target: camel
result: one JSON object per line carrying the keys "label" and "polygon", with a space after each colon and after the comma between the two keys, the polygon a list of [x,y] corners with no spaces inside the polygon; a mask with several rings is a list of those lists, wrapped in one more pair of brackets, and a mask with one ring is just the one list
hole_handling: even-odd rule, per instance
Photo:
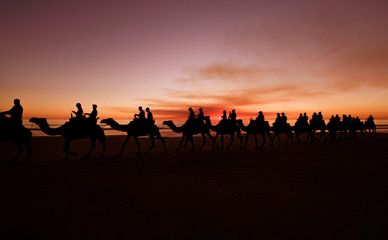
{"label": "camel", "polygon": [[20,155],[23,151],[23,145],[27,152],[27,157],[25,161],[21,164],[27,164],[29,161],[32,152],[31,145],[32,136],[31,131],[23,126],[16,126],[10,119],[5,117],[1,117],[0,120],[0,142],[4,142],[11,141],[17,146],[17,154],[9,164],[14,164],[16,160]]}
{"label": "camel", "polygon": [[271,146],[273,146],[273,142],[276,137],[278,138],[279,142],[279,147],[281,144],[281,142],[279,134],[285,133],[287,136],[287,140],[286,144],[287,146],[290,139],[291,139],[293,145],[292,130],[290,124],[287,123],[283,124],[274,123],[273,126],[274,127],[270,127],[270,131],[274,132],[274,135],[272,139],[272,143]]}
{"label": "camel", "polygon": [[74,152],[70,152],[70,142],[77,139],[90,138],[91,143],[91,147],[88,153],[84,157],[86,159],[95,147],[95,141],[98,140],[102,143],[103,149],[103,153],[99,156],[104,156],[106,147],[105,140],[105,135],[103,129],[94,122],[90,120],[72,120],[57,128],[51,128],[47,122],[47,118],[31,118],[30,122],[37,124],[44,133],[48,135],[60,135],[65,138],[65,142],[63,150],[66,154],[63,159],[68,159],[68,154],[74,155],[78,154]]}
{"label": "camel", "polygon": [[308,134],[307,135],[305,142],[306,144],[310,138],[310,136],[313,142],[314,140],[313,135],[311,130],[311,126],[307,123],[303,124],[298,124],[298,123],[293,127],[290,128],[293,130],[294,130],[296,139],[297,139],[297,143],[300,143],[299,135],[304,133]]}
{"label": "camel", "polygon": [[231,138],[230,142],[226,148],[227,150],[230,147],[234,140],[234,136],[237,131],[237,135],[240,139],[240,149],[242,146],[242,139],[241,132],[239,128],[234,121],[230,120],[221,120],[218,124],[213,126],[209,117],[208,116],[204,118],[207,126],[208,126],[210,130],[216,132],[216,136],[214,138],[215,143],[218,149],[218,147],[216,141],[216,140],[220,135],[221,137],[221,150],[223,150],[224,146],[223,142],[224,138],[224,135],[227,134],[231,136]]}
{"label": "camel", "polygon": [[189,140],[192,144],[192,150],[194,150],[194,144],[193,135],[200,134],[202,135],[203,140],[202,144],[199,149],[200,150],[203,148],[206,143],[206,134],[211,139],[213,148],[214,150],[214,145],[215,143],[213,138],[210,133],[209,127],[202,121],[196,118],[194,119],[190,119],[186,121],[184,125],[178,127],[172,122],[174,121],[164,121],[163,124],[168,126],[171,130],[177,133],[182,133],[182,135],[179,146],[176,150],[178,152],[180,149],[184,140],[186,139],[186,144]]}
{"label": "camel", "polygon": [[367,129],[369,133],[369,136],[371,136],[375,137],[376,135],[376,126],[373,120],[367,120],[364,125],[365,133],[366,134]]}
{"label": "camel", "polygon": [[242,120],[237,120],[238,125],[241,129],[243,131],[247,133],[246,139],[245,143],[243,147],[245,149],[246,146],[250,135],[252,134],[254,137],[255,142],[256,146],[256,149],[258,149],[257,136],[255,135],[260,134],[261,134],[263,139],[263,143],[260,147],[262,148],[266,142],[265,134],[266,135],[267,133],[267,135],[271,141],[271,146],[273,146],[272,141],[273,143],[273,140],[269,131],[270,127],[268,121],[265,121],[264,124],[260,124],[255,120],[251,120],[248,126],[244,125]]}
{"label": "camel", "polygon": [[140,121],[148,121],[146,120],[139,120],[131,121],[129,124],[125,125],[118,124],[116,121],[111,118],[101,120],[101,123],[107,124],[112,128],[119,131],[126,132],[127,136],[119,153],[118,156],[122,156],[121,155],[124,149],[131,136],[133,136],[135,140],[138,150],[137,155],[140,155],[140,145],[138,139],[139,136],[145,136],[149,135],[151,141],[151,145],[146,154],[150,153],[155,145],[155,140],[154,142],[155,137],[160,140],[163,144],[164,148],[164,152],[167,153],[167,150],[165,142],[161,135],[159,130],[157,126],[153,123],[149,123],[149,126],[145,125],[145,122],[137,122]]}
{"label": "camel", "polygon": [[320,130],[320,136],[318,140],[319,143],[322,137],[323,137],[324,140],[326,140],[326,128],[327,128],[326,124],[324,120],[310,120],[311,134],[312,132],[312,139],[315,139],[315,135],[316,131]]}

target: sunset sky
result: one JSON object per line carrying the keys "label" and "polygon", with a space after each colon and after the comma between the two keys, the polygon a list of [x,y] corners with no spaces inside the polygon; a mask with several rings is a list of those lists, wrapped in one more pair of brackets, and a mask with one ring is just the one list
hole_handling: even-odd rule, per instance
{"label": "sunset sky", "polygon": [[80,101],[85,112],[90,112],[93,104],[98,104],[99,117],[131,118],[139,106],[150,107],[157,119],[186,118],[187,108],[192,106],[197,113],[199,107],[203,107],[206,115],[219,118],[224,110],[236,109],[239,117],[255,117],[261,109],[269,119],[277,112],[284,112],[291,118],[302,112],[311,113],[321,111],[327,119],[333,114],[350,114],[364,118],[371,114],[378,118],[388,118],[388,0],[348,1],[334,0],[317,1],[311,0],[259,0],[173,1],[155,0],[99,1],[69,0],[65,1],[45,0],[16,0],[0,2],[0,111],[9,110],[13,105],[13,98],[19,98],[24,109],[24,117],[68,118],[76,103]]}

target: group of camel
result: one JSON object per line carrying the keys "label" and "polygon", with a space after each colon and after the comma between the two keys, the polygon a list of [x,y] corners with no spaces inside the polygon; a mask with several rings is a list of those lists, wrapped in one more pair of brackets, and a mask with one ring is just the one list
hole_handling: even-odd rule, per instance
{"label": "group of camel", "polygon": [[[320,131],[320,136],[318,140],[330,138],[332,142],[340,140],[342,137],[349,138],[358,130],[364,137],[367,129],[371,134],[375,134],[376,126],[372,123],[367,122],[357,126],[343,122],[337,123],[329,122],[327,125],[323,120],[318,122],[311,121],[308,123],[296,126],[292,126],[289,124],[275,124],[271,127],[267,121],[263,122],[259,122],[256,120],[250,120],[249,124],[245,126],[242,120],[222,120],[216,125],[212,125],[210,117],[204,117],[203,121],[197,118],[187,120],[182,126],[177,126],[171,121],[164,121],[163,124],[167,126],[176,133],[181,133],[182,135],[179,145],[176,151],[180,151],[183,143],[185,147],[188,142],[190,142],[194,151],[194,135],[201,134],[202,138],[202,143],[199,149],[202,149],[206,143],[206,135],[210,138],[213,148],[219,148],[216,140],[220,135],[221,139],[221,149],[224,149],[224,135],[230,135],[230,141],[226,148],[227,150],[232,144],[236,133],[240,141],[240,148],[245,149],[250,136],[253,135],[256,148],[259,148],[257,138],[258,133],[263,139],[261,146],[262,148],[266,142],[266,136],[270,141],[272,147],[277,137],[278,144],[281,145],[279,134],[285,134],[287,137],[287,145],[290,139],[293,144],[293,132],[298,143],[300,142],[300,134],[306,133],[307,136],[305,142],[316,140],[315,135],[316,131]],[[76,155],[76,153],[70,151],[70,141],[77,139],[90,138],[91,146],[84,158],[88,157],[95,147],[96,140],[100,141],[103,147],[102,154],[99,156],[104,156],[106,147],[104,130],[97,124],[86,120],[81,120],[77,123],[68,122],[57,128],[51,128],[45,118],[31,118],[30,122],[37,124],[44,133],[48,135],[60,135],[66,140],[63,149],[65,155],[64,159],[67,159],[69,155]],[[130,138],[134,137],[138,150],[137,155],[140,155],[140,145],[138,139],[139,136],[149,136],[151,141],[151,147],[144,153],[148,154],[152,150],[155,145],[155,138],[161,141],[164,148],[164,152],[168,152],[164,139],[161,135],[159,129],[154,123],[150,124],[138,124],[135,120],[126,125],[121,125],[111,118],[101,120],[101,123],[108,125],[113,129],[127,133],[127,136],[118,155],[120,156]],[[5,126],[6,124],[1,124],[2,128],[0,142],[13,141],[17,146],[18,151],[11,163],[12,165],[22,152],[24,146],[27,151],[27,160],[23,163],[28,163],[31,153],[31,131],[22,126],[16,128],[17,130]],[[244,144],[241,131],[246,133]],[[216,133],[215,137],[211,136],[211,131]],[[7,120],[1,119],[2,123]],[[340,137],[336,137],[338,132]]]}

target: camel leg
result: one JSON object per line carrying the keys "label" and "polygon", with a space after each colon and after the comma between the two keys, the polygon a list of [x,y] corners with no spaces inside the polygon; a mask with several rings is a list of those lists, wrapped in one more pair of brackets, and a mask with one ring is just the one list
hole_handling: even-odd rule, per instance
{"label": "camel leg", "polygon": [[67,160],[68,158],[69,153],[71,155],[77,156],[77,153],[75,152],[70,152],[70,140],[67,140],[66,138],[65,143],[63,149],[63,150],[66,154],[64,158],[63,159],[63,160]]}
{"label": "camel leg", "polygon": [[207,131],[206,133],[208,137],[209,137],[212,142],[212,148],[214,151],[215,147],[215,141],[210,132],[211,131]]}
{"label": "camel leg", "polygon": [[238,148],[242,149],[243,139],[242,135],[241,137],[241,132],[239,128],[237,130],[237,136],[240,140],[240,147]]}
{"label": "camel leg", "polygon": [[247,133],[244,145],[242,148],[243,149],[245,149],[248,141],[249,139],[250,134],[248,131]]}
{"label": "camel leg", "polygon": [[271,136],[271,133],[269,132],[267,132],[267,136],[269,137],[270,141],[271,141],[270,146],[273,147],[273,140]]}
{"label": "camel leg", "polygon": [[[296,133],[295,136],[297,140],[297,144],[301,143],[300,139],[299,138],[299,133]],[[288,144],[288,141],[287,142]]]}
{"label": "camel leg", "polygon": [[151,145],[149,149],[147,149],[149,150],[145,152],[145,154],[149,154],[151,150],[152,150],[155,145],[154,135],[150,135]]}
{"label": "camel leg", "polygon": [[98,139],[101,143],[103,148],[102,154],[99,156],[102,157],[106,154],[105,153],[106,147],[105,136],[101,136],[103,137],[99,137]]}
{"label": "camel leg", "polygon": [[16,160],[20,155],[23,151],[23,147],[21,146],[24,146],[20,143],[17,143],[17,153],[15,157],[13,159],[9,164],[10,165],[14,164]]}
{"label": "camel leg", "polygon": [[194,144],[193,135],[189,134],[191,135],[187,135],[186,138],[189,138],[187,139],[191,142],[192,146],[192,151],[196,150],[195,149]]}
{"label": "camel leg", "polygon": [[84,157],[85,160],[94,149],[95,147],[96,138],[90,138],[91,143],[91,147],[89,151]]}
{"label": "camel leg", "polygon": [[305,142],[306,145],[310,137],[310,132],[307,132],[307,136]]}
{"label": "camel leg", "polygon": [[25,147],[27,151],[27,155],[26,162],[25,160],[22,164],[21,162],[22,165],[28,164],[32,151],[31,145],[31,141],[26,142],[24,143],[24,147]]}
{"label": "camel leg", "polygon": [[275,133],[274,140],[276,136],[277,137],[279,142],[279,144],[277,145],[281,146],[281,142],[280,137],[278,133]]}
{"label": "camel leg", "polygon": [[[186,138],[188,137],[184,134],[183,134],[180,141],[178,148],[177,147],[176,152],[179,152],[180,149],[182,144],[185,139]],[[187,138],[186,141],[187,143]]]}
{"label": "camel leg", "polygon": [[[213,140],[214,140],[214,144],[215,143],[217,150],[219,147],[217,143],[217,139],[219,135],[219,133],[217,133]],[[221,139],[221,141],[222,141],[222,140]]]}
{"label": "camel leg", "polygon": [[189,140],[189,137],[188,139],[187,134],[185,138],[185,142],[182,147],[183,148],[185,148],[186,147]]}
{"label": "camel leg", "polygon": [[231,139],[229,145],[225,148],[228,149],[229,149],[229,148],[232,144],[234,141],[234,134],[231,134]]}
{"label": "camel leg", "polygon": [[199,149],[199,150],[203,150],[202,149],[206,143],[206,137],[205,133],[201,133],[203,141],[202,140],[202,144]]}
{"label": "camel leg", "polygon": [[137,146],[138,152],[136,154],[138,157],[141,153],[139,141],[137,136],[134,136],[134,139]]}
{"label": "camel leg", "polygon": [[257,136],[258,135],[254,134],[253,135],[255,142],[255,149],[258,149],[258,145]]}
{"label": "camel leg", "polygon": [[118,157],[120,157],[123,151],[131,136],[127,135],[127,136],[124,142],[120,151],[117,156]]}
{"label": "camel leg", "polygon": [[221,150],[223,150],[224,144],[224,136],[222,133],[221,138]]}
{"label": "camel leg", "polygon": [[263,147],[266,142],[266,140],[265,133],[262,133],[262,137],[263,141],[262,146],[261,144],[260,148],[264,148]]}
{"label": "camel leg", "polygon": [[167,149],[165,141],[162,136],[161,136],[159,132],[158,132],[156,136],[156,138],[160,140],[162,142],[164,149],[164,153],[167,153]]}

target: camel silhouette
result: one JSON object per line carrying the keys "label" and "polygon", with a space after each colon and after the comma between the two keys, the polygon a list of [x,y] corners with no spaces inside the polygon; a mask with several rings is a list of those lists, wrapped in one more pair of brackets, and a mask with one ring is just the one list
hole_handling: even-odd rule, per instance
{"label": "camel silhouette", "polygon": [[221,150],[223,150],[224,146],[224,135],[227,134],[231,136],[230,142],[227,146],[226,149],[230,149],[229,148],[234,141],[234,136],[237,132],[237,135],[240,139],[240,149],[242,146],[242,139],[241,132],[235,121],[229,120],[221,120],[218,124],[213,126],[212,124],[209,116],[207,116],[203,118],[205,119],[206,124],[210,129],[212,131],[216,132],[216,136],[214,137],[214,141],[216,145],[217,149],[218,147],[216,140],[220,135],[221,137]]}
{"label": "camel silhouette", "polygon": [[[140,150],[140,145],[138,139],[139,136],[149,136],[151,140],[151,145],[146,154],[150,153],[155,145],[155,137],[160,140],[163,144],[164,152],[167,153],[166,143],[162,137],[158,128],[153,122],[148,124],[145,122],[150,120],[144,120],[146,119],[141,120],[131,121],[129,124],[125,125],[118,124],[116,121],[111,118],[101,120],[101,123],[107,124],[112,128],[119,131],[126,132],[127,136],[118,155],[120,157],[127,143],[132,136],[134,137],[138,150],[137,155],[140,155],[141,151]],[[141,121],[141,123],[138,122]]]}
{"label": "camel silhouette", "polygon": [[270,133],[270,127],[268,121],[265,121],[265,122],[261,124],[256,120],[250,120],[250,122],[247,127],[244,125],[242,120],[237,120],[238,125],[241,129],[243,131],[247,133],[245,143],[243,147],[245,149],[246,146],[250,135],[254,136],[255,143],[256,145],[256,149],[258,149],[257,134],[261,134],[263,139],[263,143],[260,147],[262,148],[266,142],[266,136],[265,138],[266,133],[271,142],[271,146],[273,146],[273,140]]}
{"label": "camel silhouette", "polygon": [[310,120],[310,125],[312,137],[313,141],[315,139],[315,135],[316,131],[320,130],[320,136],[318,140],[320,143],[322,136],[324,140],[328,140],[326,138],[326,132],[327,126],[324,120]]}
{"label": "camel silhouette", "polygon": [[88,153],[84,157],[86,159],[95,147],[96,140],[98,140],[102,143],[103,149],[103,153],[99,156],[104,156],[106,147],[105,140],[105,135],[103,129],[94,122],[96,121],[88,120],[76,120],[75,119],[76,123],[68,122],[61,126],[57,128],[51,128],[48,123],[46,118],[31,118],[30,122],[37,124],[44,133],[48,135],[61,135],[65,139],[65,143],[63,149],[66,154],[64,159],[68,159],[68,154],[74,155],[78,155],[74,152],[70,152],[70,142],[77,139],[90,138],[91,143],[91,147]]}
{"label": "camel silhouette", "polygon": [[179,146],[176,150],[178,152],[180,149],[184,140],[186,139],[186,141],[185,145],[186,145],[188,140],[192,143],[192,150],[194,150],[194,144],[193,135],[200,134],[202,135],[203,140],[202,144],[199,149],[200,150],[203,148],[206,143],[206,135],[211,139],[213,150],[215,144],[214,140],[211,134],[210,133],[209,127],[202,121],[196,118],[194,118],[186,121],[184,125],[178,127],[172,122],[174,121],[164,121],[163,124],[168,126],[171,130],[177,133],[182,133],[182,135]]}
{"label": "camel silhouette", "polygon": [[11,120],[10,119],[3,116],[0,116],[0,142],[4,142],[11,141],[17,146],[17,154],[9,164],[13,164],[23,151],[23,145],[27,152],[27,157],[25,161],[21,164],[27,164],[29,161],[32,152],[31,145],[32,135],[30,130],[21,125],[17,125]]}
{"label": "camel silhouette", "polygon": [[291,130],[294,130],[296,141],[297,139],[297,143],[301,143],[299,136],[301,134],[306,133],[307,136],[305,142],[306,144],[311,137],[313,143],[314,141],[314,139],[312,133],[310,124],[306,123],[308,124],[299,124],[292,127],[291,126]]}
{"label": "camel silhouette", "polygon": [[376,136],[376,126],[373,120],[367,120],[364,124],[365,131],[365,135],[367,130],[369,132],[369,136]]}
{"label": "camel silhouette", "polygon": [[270,127],[270,131],[274,132],[274,135],[272,139],[272,145],[270,146],[273,146],[273,143],[276,137],[278,138],[279,144],[278,144],[280,147],[281,143],[281,142],[279,134],[283,134],[283,133],[287,135],[287,141],[285,145],[288,145],[289,140],[291,139],[292,145],[294,142],[293,143],[292,133],[292,129],[290,125],[291,124],[286,123],[284,124],[273,124],[273,127]]}

